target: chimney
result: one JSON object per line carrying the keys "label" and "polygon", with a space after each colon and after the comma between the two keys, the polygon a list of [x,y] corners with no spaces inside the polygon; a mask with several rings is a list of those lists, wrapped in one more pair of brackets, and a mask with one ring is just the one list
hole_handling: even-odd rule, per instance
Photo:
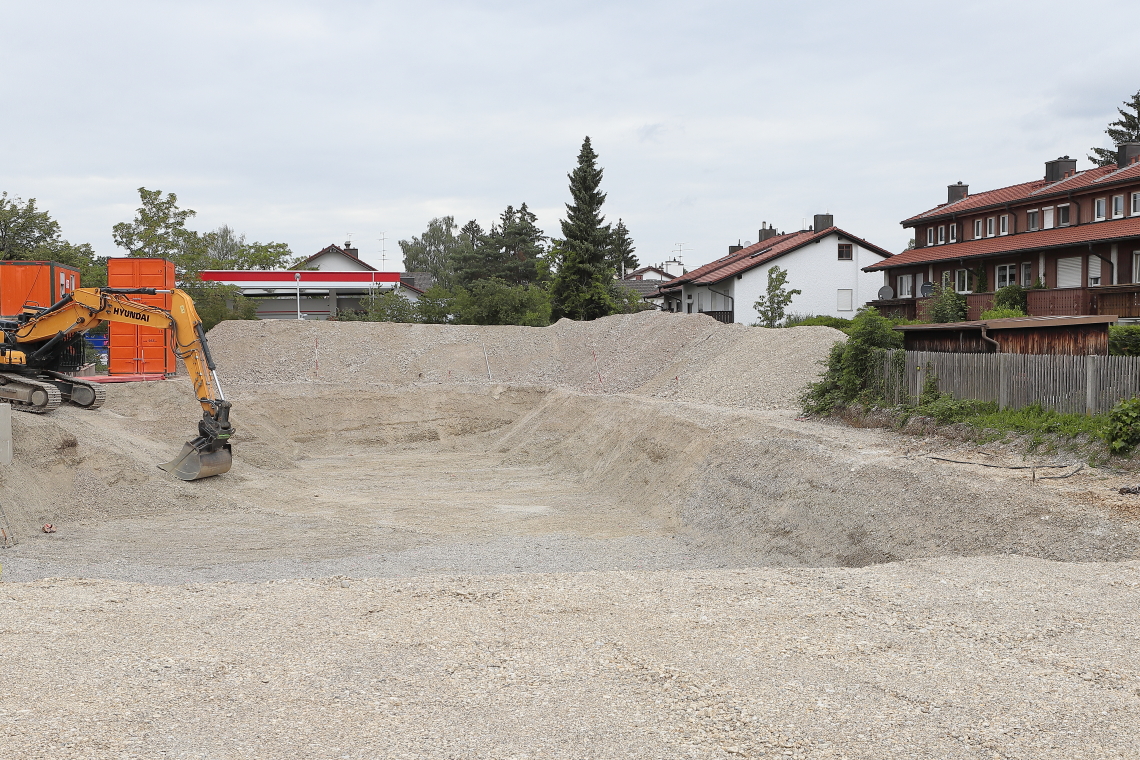
{"label": "chimney", "polygon": [[1046,169],[1045,180],[1049,182],[1057,182],[1075,173],[1076,169],[1076,160],[1066,155],[1055,160],[1046,162]]}
{"label": "chimney", "polygon": [[743,245],[738,244],[736,245],[728,245],[728,251],[729,255],[733,254],[743,249]]}
{"label": "chimney", "polygon": [[1140,142],[1129,142],[1118,145],[1117,154],[1117,162],[1118,168],[1124,168],[1140,160]]}
{"label": "chimney", "polygon": [[344,251],[355,259],[359,259],[359,253],[358,249],[352,247],[351,241],[346,241],[345,244]]}
{"label": "chimney", "polygon": [[953,203],[962,199],[968,195],[968,185],[964,184],[959,180],[956,184],[948,186],[948,199],[947,203]]}
{"label": "chimney", "polygon": [[834,218],[832,214],[815,214],[813,218],[813,223],[812,227],[814,231],[820,231],[834,226]]}
{"label": "chimney", "polygon": [[776,228],[767,226],[766,222],[762,222],[762,228],[759,230],[757,242],[762,242],[778,235]]}

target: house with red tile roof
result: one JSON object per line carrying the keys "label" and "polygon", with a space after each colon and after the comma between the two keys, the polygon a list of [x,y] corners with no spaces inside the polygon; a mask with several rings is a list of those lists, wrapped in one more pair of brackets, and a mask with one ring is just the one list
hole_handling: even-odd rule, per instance
{"label": "house with red tile roof", "polygon": [[866,267],[867,272],[880,273],[892,297],[874,301],[883,313],[895,312],[910,318],[921,317],[923,284],[944,284],[967,296],[972,320],[991,304],[994,290],[1014,283],[1030,289],[1027,306],[1031,316],[1115,314],[1122,317],[1140,318],[1140,142],[1119,145],[1116,164],[1077,171],[1077,161],[1066,156],[1046,162],[1044,178],[974,194],[962,182],[949,186],[947,202],[902,221],[902,226],[915,231],[914,249]]}
{"label": "house with red tile roof", "polygon": [[875,298],[881,283],[881,274],[865,272],[870,265],[887,259],[892,253],[835,226],[831,214],[818,214],[811,229],[782,234],[766,226],[759,231],[759,242],[745,246],[730,246],[728,255],[662,284],[659,290],[664,298],[662,308],[668,312],[705,313],[722,322],[751,324],[759,318],[753,303],[767,292],[768,270],[777,265],[788,273],[786,288],[803,291],[793,297],[787,313],[851,317],[861,305]]}

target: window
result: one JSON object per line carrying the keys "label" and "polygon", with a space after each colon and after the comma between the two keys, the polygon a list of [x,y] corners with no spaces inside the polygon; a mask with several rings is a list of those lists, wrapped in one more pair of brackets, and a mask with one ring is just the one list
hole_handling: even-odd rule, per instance
{"label": "window", "polygon": [[840,243],[838,246],[838,260],[847,261],[853,261],[853,244],[845,243]]}
{"label": "window", "polygon": [[837,289],[837,311],[853,311],[853,289]]}
{"label": "window", "polygon": [[1088,258],[1088,286],[1098,286],[1101,284],[1101,259],[1091,254]]}
{"label": "window", "polygon": [[1103,221],[1106,217],[1106,198],[1095,199],[1094,208],[1094,221]]}
{"label": "window", "polygon": [[1007,235],[1009,232],[1009,215],[1002,215],[999,219],[999,233],[1002,235]]}
{"label": "window", "polygon": [[1131,196],[1131,211],[1132,215],[1140,215],[1140,192],[1134,192]]}
{"label": "window", "polygon": [[1030,231],[1036,231],[1040,229],[1039,222],[1039,210],[1031,210],[1027,212],[1027,229]]}
{"label": "window", "polygon": [[914,275],[910,274],[911,275],[900,275],[897,277],[898,295],[899,298],[909,298],[913,297],[913,289]]}
{"label": "window", "polygon": [[931,228],[927,228],[926,243],[929,246],[934,244],[934,227],[929,227]]}
{"label": "window", "polygon": [[1054,207],[1042,208],[1042,229],[1052,229],[1054,226]]}
{"label": "window", "polygon": [[958,293],[966,293],[970,292],[969,281],[970,271],[967,269],[958,269],[955,273],[955,288]]}
{"label": "window", "polygon": [[1124,195],[1118,195],[1112,197],[1112,214],[1113,218],[1119,218],[1124,216]]}
{"label": "window", "polygon": [[1015,263],[1014,264],[998,265],[995,272],[995,278],[996,288],[1000,288],[1017,283],[1017,277],[1018,267]]}
{"label": "window", "polygon": [[1132,259],[1132,282],[1140,282],[1140,251],[1134,251]]}
{"label": "window", "polygon": [[995,233],[995,219],[992,217],[986,219],[986,237],[993,237]]}
{"label": "window", "polygon": [[1063,257],[1057,260],[1057,288],[1081,287],[1082,261],[1082,257]]}
{"label": "window", "polygon": [[1022,287],[1027,288],[1031,287],[1033,283],[1032,272],[1033,270],[1031,262],[1024,262],[1022,265],[1022,272],[1021,283]]}
{"label": "window", "polygon": [[974,239],[978,239],[982,238],[982,220],[979,219],[974,221],[974,233],[973,235]]}
{"label": "window", "polygon": [[938,226],[938,244],[944,244],[946,241],[946,226]]}
{"label": "window", "polygon": [[1070,223],[1070,206],[1066,204],[1057,207],[1056,212],[1056,218],[1057,226],[1068,226]]}

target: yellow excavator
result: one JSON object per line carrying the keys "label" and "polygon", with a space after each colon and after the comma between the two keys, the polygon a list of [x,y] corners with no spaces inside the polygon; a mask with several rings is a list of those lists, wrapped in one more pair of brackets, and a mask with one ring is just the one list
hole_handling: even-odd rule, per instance
{"label": "yellow excavator", "polygon": [[[0,320],[4,340],[0,345],[0,399],[23,411],[45,414],[65,402],[87,409],[99,408],[106,398],[103,386],[65,373],[78,371],[84,360],[84,333],[104,322],[117,322],[169,330],[175,354],[184,361],[204,415],[198,426],[198,436],[187,442],[175,460],[158,466],[185,481],[195,480],[225,473],[232,467],[230,439],[234,432],[229,419],[231,404],[223,396],[202,325],[191,298],[180,289],[162,290],[151,288],[80,288],[68,294],[52,306],[44,308],[25,307],[24,312],[9,320]],[[171,311],[130,300],[129,295],[151,295],[171,293]]]}

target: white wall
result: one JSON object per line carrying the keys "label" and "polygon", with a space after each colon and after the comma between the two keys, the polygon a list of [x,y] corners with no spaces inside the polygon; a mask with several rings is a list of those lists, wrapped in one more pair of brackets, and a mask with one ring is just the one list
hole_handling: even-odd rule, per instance
{"label": "white wall", "polygon": [[[752,306],[760,296],[766,294],[768,271],[772,266],[778,266],[788,272],[786,289],[800,289],[803,294],[795,295],[786,313],[825,315],[850,318],[861,305],[876,298],[883,279],[879,272],[867,273],[860,270],[883,259],[880,255],[862,248],[852,240],[843,241],[853,244],[853,261],[838,261],[839,236],[833,233],[815,243],[811,243],[763,265],[744,272],[739,280],[736,276],[710,287],[683,285],[683,304],[693,303],[693,312],[729,310],[729,300],[710,291],[719,291],[733,297],[735,304],[734,321],[745,324],[756,322],[759,316]],[[852,310],[843,311],[838,310],[838,293],[840,289],[852,289]]]}

